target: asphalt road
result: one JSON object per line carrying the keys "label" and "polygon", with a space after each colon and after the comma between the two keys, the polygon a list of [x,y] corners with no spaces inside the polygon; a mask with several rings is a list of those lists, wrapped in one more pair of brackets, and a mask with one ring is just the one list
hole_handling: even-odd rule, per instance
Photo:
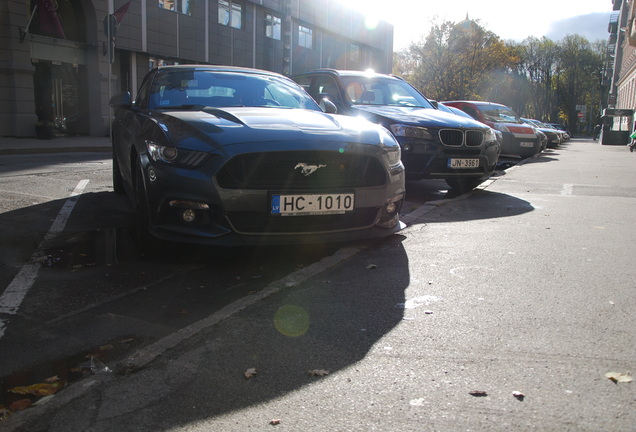
{"label": "asphalt road", "polygon": [[[575,140],[511,169],[470,195],[413,204],[408,228],[385,242],[330,251],[320,260],[291,273],[281,273],[210,314],[137,349],[115,364],[108,363],[111,371],[88,376],[62,390],[46,404],[22,411],[0,424],[0,430],[49,431],[261,430],[318,431],[463,431],[467,430],[632,431],[636,422],[636,391],[633,382],[613,382],[604,375],[610,371],[630,375],[636,370],[636,274],[634,267],[636,208],[636,157],[624,147],[610,147],[583,140]],[[174,295],[176,299],[188,294],[182,288]],[[421,183],[409,187],[414,196]]]}

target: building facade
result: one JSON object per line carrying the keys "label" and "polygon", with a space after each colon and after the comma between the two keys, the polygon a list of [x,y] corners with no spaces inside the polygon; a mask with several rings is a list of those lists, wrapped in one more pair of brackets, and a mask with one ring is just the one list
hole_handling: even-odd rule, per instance
{"label": "building facade", "polygon": [[0,136],[33,137],[43,126],[55,129],[56,133],[98,136],[107,136],[111,113],[108,103],[111,95],[128,90],[133,95],[147,71],[158,65],[194,63],[229,65],[265,69],[289,75],[320,67],[361,70],[370,69],[389,74],[392,68],[393,26],[383,21],[370,22],[362,13],[347,8],[345,0],[3,0],[0,4],[0,31],[4,42],[0,48]]}
{"label": "building facade", "polygon": [[[634,1],[618,0],[614,0],[615,20],[618,24],[617,28],[613,27],[612,21],[610,21],[610,43],[614,38],[616,41],[615,54],[612,56],[614,64],[613,66],[614,70],[612,85],[609,98],[611,107],[611,103],[614,102],[615,108],[636,109],[636,24],[634,21],[636,11],[634,5]],[[616,37],[612,37],[613,30],[617,33]]]}

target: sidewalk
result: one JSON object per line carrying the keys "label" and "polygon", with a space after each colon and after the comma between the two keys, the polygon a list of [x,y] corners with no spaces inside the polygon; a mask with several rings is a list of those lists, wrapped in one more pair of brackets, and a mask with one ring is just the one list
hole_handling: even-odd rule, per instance
{"label": "sidewalk", "polygon": [[78,152],[111,152],[111,147],[109,137],[71,136],[62,136],[47,140],[43,140],[32,138],[0,137],[0,155],[28,154],[41,153]]}

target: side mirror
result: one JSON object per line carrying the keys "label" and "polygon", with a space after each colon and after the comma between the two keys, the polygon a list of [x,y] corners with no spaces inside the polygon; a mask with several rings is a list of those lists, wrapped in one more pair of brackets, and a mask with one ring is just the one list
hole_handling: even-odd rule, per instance
{"label": "side mirror", "polygon": [[132,105],[131,95],[130,92],[124,92],[119,94],[112,96],[109,102],[110,106],[114,108],[130,108]]}
{"label": "side mirror", "polygon": [[336,105],[328,99],[324,98],[320,101],[319,105],[323,112],[331,114],[336,114],[338,111]]}

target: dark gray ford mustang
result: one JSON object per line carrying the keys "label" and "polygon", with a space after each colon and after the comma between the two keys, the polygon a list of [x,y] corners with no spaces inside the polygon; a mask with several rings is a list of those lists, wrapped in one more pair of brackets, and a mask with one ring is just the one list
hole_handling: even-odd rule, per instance
{"label": "dark gray ford mustang", "polygon": [[110,99],[115,111],[112,133],[113,155],[113,186],[116,193],[128,193],[135,207],[140,241],[157,239],[226,246],[317,242],[335,242],[387,236],[400,230],[399,212],[405,192],[404,173],[399,145],[386,129],[362,119],[324,113],[312,98],[292,80],[274,73],[251,69],[219,66],[182,65],[154,68],[144,79],[134,103],[127,92]]}

